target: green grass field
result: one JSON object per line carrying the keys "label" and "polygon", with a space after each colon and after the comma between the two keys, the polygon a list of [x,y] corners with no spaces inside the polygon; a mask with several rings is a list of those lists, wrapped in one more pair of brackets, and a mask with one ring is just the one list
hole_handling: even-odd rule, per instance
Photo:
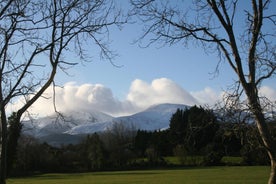
{"label": "green grass field", "polygon": [[70,174],[46,174],[34,176],[33,177],[8,179],[6,184],[76,184],[74,183],[83,184],[169,184],[167,183],[176,184],[184,184],[182,183],[193,184],[199,183],[206,184],[210,183],[212,184],[216,183],[220,184],[222,183],[231,184],[229,183],[242,184],[252,183],[256,184],[260,183],[266,183],[269,175],[269,167],[262,166],[258,166],[248,167],[243,166],[241,167],[215,167],[197,168],[177,169],[151,170],[131,171],[97,172],[92,173]]}

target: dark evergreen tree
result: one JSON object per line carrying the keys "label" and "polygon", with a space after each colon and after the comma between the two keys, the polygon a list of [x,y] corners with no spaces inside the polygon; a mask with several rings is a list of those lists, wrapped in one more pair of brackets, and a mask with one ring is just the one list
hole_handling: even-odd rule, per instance
{"label": "dark evergreen tree", "polygon": [[22,127],[22,125],[16,114],[17,113],[12,113],[10,117],[8,119],[8,127],[7,146],[7,171],[9,175],[10,173],[10,172],[14,165],[16,160],[17,150],[18,140],[20,136]]}
{"label": "dark evergreen tree", "polygon": [[188,124],[187,131],[185,139],[185,144],[188,148],[189,151],[193,154],[201,154],[201,152],[204,148],[206,146],[213,141],[213,139],[219,127],[216,121],[216,117],[212,111],[211,110],[207,110],[201,107],[193,106],[188,111]]}
{"label": "dark evergreen tree", "polygon": [[218,128],[218,123],[217,123],[215,114],[210,110],[205,109],[201,107],[194,106],[189,109],[181,110],[183,109],[178,109],[172,116],[170,123],[170,130],[169,128],[170,135],[170,139],[174,147],[181,145],[184,145],[184,148],[191,154],[201,154],[205,146],[212,142]]}
{"label": "dark evergreen tree", "polygon": [[149,142],[151,138],[152,134],[153,133],[143,130],[138,130],[134,140],[134,149],[137,155],[138,156],[143,157],[145,156],[145,152],[146,150],[149,146]]}
{"label": "dark evergreen tree", "polygon": [[188,112],[187,108],[186,110],[181,109],[177,109],[177,110],[172,116],[170,120],[170,126],[169,130],[170,138],[172,144],[175,148],[175,146],[184,144],[184,138],[186,134],[187,130],[188,120]]}
{"label": "dark evergreen tree", "polygon": [[167,130],[163,130],[165,131],[155,131],[151,132],[151,137],[149,141],[149,145],[148,148],[154,148],[159,155],[162,156],[167,156],[172,154],[172,148],[171,144],[169,140],[169,134]]}

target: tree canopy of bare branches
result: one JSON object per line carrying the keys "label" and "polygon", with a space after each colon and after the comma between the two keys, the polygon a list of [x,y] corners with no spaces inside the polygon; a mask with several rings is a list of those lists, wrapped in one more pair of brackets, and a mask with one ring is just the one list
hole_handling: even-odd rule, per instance
{"label": "tree canopy of bare branches", "polygon": [[108,32],[111,26],[120,26],[125,23],[121,12],[116,8],[115,3],[111,0],[51,0],[47,1],[39,0],[3,0],[0,4],[0,104],[1,126],[1,156],[0,183],[4,184],[6,176],[6,155],[7,121],[7,114],[6,109],[9,104],[20,98],[22,101],[22,106],[15,110],[18,122],[27,110],[43,93],[54,81],[57,72],[66,72],[67,68],[75,65],[81,61],[90,61],[92,54],[99,54],[102,58],[110,60],[115,56],[109,46]]}
{"label": "tree canopy of bare branches", "polygon": [[223,61],[227,62],[238,78],[238,88],[235,89],[235,94],[238,99],[244,92],[247,98],[247,103],[250,110],[254,116],[258,129],[271,161],[271,171],[269,183],[276,183],[276,147],[269,134],[265,120],[264,113],[264,108],[260,101],[259,88],[264,80],[275,77],[276,71],[276,15],[271,0],[252,0],[247,2],[236,0],[227,1],[221,0],[195,0],[189,3],[182,1],[169,1],[147,0],[132,0],[133,9],[131,14],[136,16],[145,23],[144,29],[139,41],[144,41],[146,47],[156,43],[161,45],[165,44],[170,45],[179,43],[185,46],[192,43],[202,46],[205,52],[210,53],[214,53],[218,55],[218,62]]}

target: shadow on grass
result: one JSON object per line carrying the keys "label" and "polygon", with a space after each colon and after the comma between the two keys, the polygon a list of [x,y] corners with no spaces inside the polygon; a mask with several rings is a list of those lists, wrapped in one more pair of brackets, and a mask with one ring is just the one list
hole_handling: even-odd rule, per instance
{"label": "shadow on grass", "polygon": [[[82,177],[87,175],[96,176],[123,176],[140,175],[158,175],[162,174],[159,172],[155,172],[147,171],[143,172],[137,171],[138,172],[132,171],[134,172],[128,171],[125,172],[121,171],[113,171],[109,172],[99,172],[83,173],[79,173],[61,174],[42,174],[32,175],[31,178],[34,178],[40,180],[60,180],[77,177]],[[28,178],[31,176],[26,176],[28,177],[19,177],[22,178]]]}
{"label": "shadow on grass", "polygon": [[[39,175],[35,175],[23,177],[21,178],[32,178],[40,180],[59,180],[68,179],[68,176],[70,175],[58,174],[37,174]],[[80,174],[72,174],[76,176]],[[72,176],[71,174],[70,176]]]}

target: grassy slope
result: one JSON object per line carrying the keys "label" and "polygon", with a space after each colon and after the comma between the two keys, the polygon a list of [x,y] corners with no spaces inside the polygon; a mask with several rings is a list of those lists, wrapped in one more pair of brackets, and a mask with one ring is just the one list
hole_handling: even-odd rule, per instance
{"label": "grassy slope", "polygon": [[133,184],[137,183],[142,184],[168,184],[166,183],[181,184],[185,183],[189,184],[204,183],[204,184],[211,183],[226,183],[228,184],[233,183],[237,184],[248,183],[256,184],[261,183],[266,183],[269,175],[269,167],[261,166],[254,166],[252,167],[219,167],[199,168],[183,169],[161,170],[153,170],[131,171],[105,172],[86,173],[80,174],[48,174],[40,175],[28,178],[17,178],[8,180],[7,184],[76,184],[74,183],[83,184]]}

